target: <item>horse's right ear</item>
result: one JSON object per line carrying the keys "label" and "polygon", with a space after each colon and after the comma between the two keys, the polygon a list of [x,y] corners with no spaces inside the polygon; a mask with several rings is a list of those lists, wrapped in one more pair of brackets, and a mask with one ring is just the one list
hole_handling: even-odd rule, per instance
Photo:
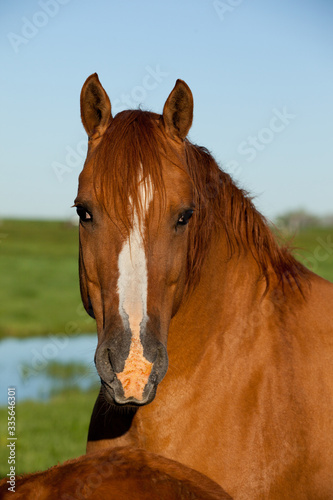
{"label": "horse's right ear", "polygon": [[80,100],[81,116],[82,122],[90,140],[96,139],[102,136],[110,123],[112,119],[111,108],[111,104],[108,96],[101,84],[96,72],[88,77],[83,86],[81,92]]}

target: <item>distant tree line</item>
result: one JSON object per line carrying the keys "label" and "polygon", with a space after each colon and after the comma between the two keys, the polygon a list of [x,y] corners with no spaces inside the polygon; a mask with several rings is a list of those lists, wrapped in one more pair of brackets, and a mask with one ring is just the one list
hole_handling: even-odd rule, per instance
{"label": "distant tree line", "polygon": [[303,229],[311,227],[333,227],[333,214],[322,216],[314,215],[310,213],[303,209],[301,209],[294,211],[290,211],[282,215],[278,216],[275,220],[275,225],[279,228],[286,231],[290,232],[294,232]]}

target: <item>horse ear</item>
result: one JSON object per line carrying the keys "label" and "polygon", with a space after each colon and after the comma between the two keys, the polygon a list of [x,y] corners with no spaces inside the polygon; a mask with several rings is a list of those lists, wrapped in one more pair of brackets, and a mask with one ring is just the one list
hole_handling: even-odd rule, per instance
{"label": "horse ear", "polygon": [[184,140],[191,126],[193,118],[193,98],[191,90],[185,82],[179,79],[178,79],[164,106],[163,113],[163,119],[166,130],[173,138],[177,138]]}
{"label": "horse ear", "polygon": [[111,104],[108,96],[101,84],[98,77],[97,73],[94,73],[87,78],[82,88],[80,97],[81,119],[84,127],[88,135],[89,139],[95,139],[102,136],[112,119],[111,108]]}

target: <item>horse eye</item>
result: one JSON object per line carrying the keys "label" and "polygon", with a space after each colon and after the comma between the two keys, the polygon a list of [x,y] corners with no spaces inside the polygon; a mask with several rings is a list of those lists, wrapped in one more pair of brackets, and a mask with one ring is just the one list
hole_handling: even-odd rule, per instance
{"label": "horse eye", "polygon": [[81,206],[77,206],[76,209],[76,210],[81,222],[87,222],[92,220],[92,216],[91,215],[85,208]]}
{"label": "horse eye", "polygon": [[178,225],[184,226],[187,225],[189,221],[193,214],[193,210],[187,210],[180,216],[177,222],[177,226]]}

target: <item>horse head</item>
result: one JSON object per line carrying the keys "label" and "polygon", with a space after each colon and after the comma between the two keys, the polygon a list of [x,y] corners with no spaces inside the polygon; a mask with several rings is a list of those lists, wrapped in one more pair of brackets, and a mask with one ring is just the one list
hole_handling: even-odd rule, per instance
{"label": "horse head", "polygon": [[190,219],[195,209],[195,195],[192,181],[187,168],[185,139],[192,123],[193,111],[192,93],[184,81],[178,80],[164,106],[162,115],[138,110],[124,111],[112,117],[110,100],[95,73],[86,80],[81,93],[81,118],[89,139],[87,156],[83,170],[80,175],[78,193],[75,204],[80,220],[80,255],[79,259],[81,295],[86,311],[96,319],[98,338],[95,361],[106,399],[112,404],[127,405],[143,405],[151,402],[155,396],[157,386],[165,376],[168,366],[167,341],[170,319],[176,314],[186,291]]}

